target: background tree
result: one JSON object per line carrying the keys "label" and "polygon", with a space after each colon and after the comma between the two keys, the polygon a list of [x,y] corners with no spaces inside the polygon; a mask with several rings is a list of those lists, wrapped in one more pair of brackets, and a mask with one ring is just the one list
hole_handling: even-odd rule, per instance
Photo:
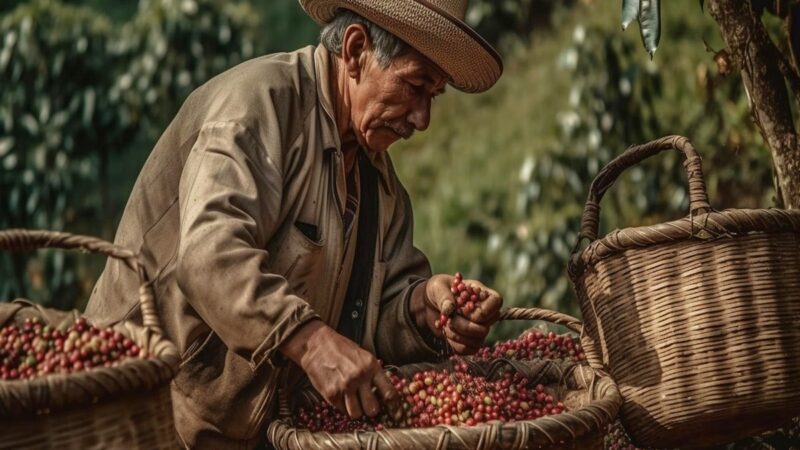
{"label": "background tree", "polygon": [[[771,149],[777,180],[778,201],[789,208],[800,208],[800,150],[790,98],[786,87],[788,83],[795,98],[795,110],[800,100],[800,79],[798,75],[797,56],[800,33],[800,6],[797,1],[777,0],[773,2],[760,1],[710,0],[709,7],[711,14],[719,24],[722,35],[729,49],[733,60],[741,72],[743,82],[750,95],[753,116],[765,141]],[[778,48],[771,38],[761,18],[763,10],[768,10],[784,21],[786,31],[782,40],[783,51]]]}

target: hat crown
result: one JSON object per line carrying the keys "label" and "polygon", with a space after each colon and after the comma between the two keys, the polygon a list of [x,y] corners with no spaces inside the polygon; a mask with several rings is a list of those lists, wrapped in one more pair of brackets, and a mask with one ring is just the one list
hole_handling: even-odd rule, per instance
{"label": "hat crown", "polygon": [[457,18],[461,20],[465,19],[468,3],[468,0],[428,0],[428,4],[429,3],[447,12],[452,16]]}

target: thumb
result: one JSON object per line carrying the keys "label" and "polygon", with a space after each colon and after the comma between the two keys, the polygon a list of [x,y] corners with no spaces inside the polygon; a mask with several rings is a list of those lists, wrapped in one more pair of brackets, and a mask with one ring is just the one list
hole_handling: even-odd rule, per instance
{"label": "thumb", "polygon": [[452,299],[448,298],[443,300],[440,304],[441,305],[439,309],[442,314],[449,317],[455,312],[456,308],[456,303]]}
{"label": "thumb", "polygon": [[426,299],[429,304],[446,316],[450,316],[456,309],[456,304],[448,282],[439,276],[435,276],[429,280],[426,292]]}

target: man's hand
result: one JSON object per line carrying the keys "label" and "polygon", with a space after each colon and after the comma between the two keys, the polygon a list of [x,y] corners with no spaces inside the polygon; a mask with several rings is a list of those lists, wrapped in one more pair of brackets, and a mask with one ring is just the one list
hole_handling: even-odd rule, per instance
{"label": "man's hand", "polygon": [[419,329],[427,328],[436,336],[445,338],[456,353],[463,354],[473,354],[481,347],[490,328],[498,319],[502,302],[501,295],[478,281],[468,280],[462,281],[468,286],[476,286],[489,294],[487,298],[478,304],[477,308],[465,317],[457,314],[452,316],[448,325],[443,329],[437,329],[434,324],[441,314],[450,316],[456,308],[455,298],[451,290],[452,281],[454,277],[446,274],[439,274],[432,277],[426,282],[417,287],[412,298],[410,310]]}
{"label": "man's hand", "polygon": [[375,357],[319,320],[315,320],[301,327],[280,347],[280,351],[304,370],[315,389],[330,403],[353,418],[360,418],[365,414],[372,417],[379,415],[381,402],[396,420],[402,416],[400,396],[384,372],[380,364]]}

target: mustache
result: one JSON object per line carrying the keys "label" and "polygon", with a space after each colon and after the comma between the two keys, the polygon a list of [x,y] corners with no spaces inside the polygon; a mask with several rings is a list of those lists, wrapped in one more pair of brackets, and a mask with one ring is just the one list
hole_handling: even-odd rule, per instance
{"label": "mustache", "polygon": [[413,134],[415,130],[413,126],[405,122],[398,121],[393,123],[391,122],[384,122],[384,126],[393,130],[393,131],[404,139],[409,139]]}

